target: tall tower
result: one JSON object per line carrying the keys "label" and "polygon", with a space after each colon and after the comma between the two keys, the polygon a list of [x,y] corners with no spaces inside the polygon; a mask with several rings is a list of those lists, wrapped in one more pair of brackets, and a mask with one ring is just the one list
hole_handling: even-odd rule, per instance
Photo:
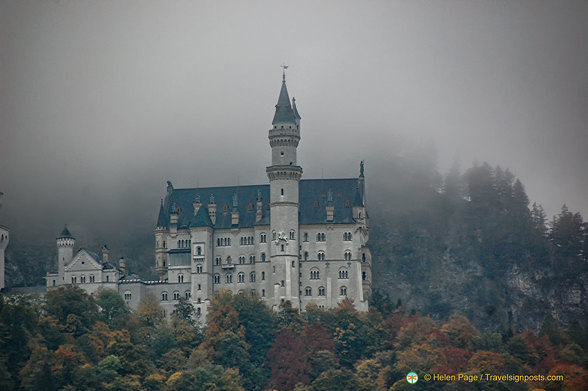
{"label": "tall tower", "polygon": [[300,120],[295,103],[291,105],[285,81],[285,69],[288,67],[284,66],[283,79],[274,117],[272,123],[273,127],[269,130],[269,140],[271,148],[271,165],[266,170],[270,185],[270,223],[272,234],[272,243],[270,247],[270,257],[273,289],[268,296],[274,301],[270,303],[276,310],[284,301],[290,301],[295,308],[299,308],[299,232],[299,183],[302,173],[302,168],[297,165],[297,149],[300,139]]}
{"label": "tall tower", "polygon": [[66,283],[64,278],[65,276],[65,266],[70,263],[73,258],[73,251],[75,243],[75,238],[71,234],[66,225],[56,240],[58,256],[58,274],[60,281],[57,282],[57,285],[61,285]]}

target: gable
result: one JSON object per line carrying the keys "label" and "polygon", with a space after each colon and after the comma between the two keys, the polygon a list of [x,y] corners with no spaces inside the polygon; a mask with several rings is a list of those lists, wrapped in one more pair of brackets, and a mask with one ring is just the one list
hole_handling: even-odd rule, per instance
{"label": "gable", "polygon": [[70,263],[70,264],[65,267],[66,271],[89,271],[93,270],[98,271],[102,270],[102,265],[97,261],[96,257],[84,249],[81,249],[74,257]]}

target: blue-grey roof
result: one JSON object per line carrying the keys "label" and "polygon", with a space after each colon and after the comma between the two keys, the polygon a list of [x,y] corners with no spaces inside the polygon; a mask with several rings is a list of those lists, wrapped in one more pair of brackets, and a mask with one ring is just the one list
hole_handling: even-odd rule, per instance
{"label": "blue-grey roof", "polygon": [[58,237],[58,239],[63,238],[73,238],[73,237],[67,227],[67,225],[65,225],[62,231]]}
{"label": "blue-grey roof", "polygon": [[294,112],[291,106],[285,80],[283,80],[278,100],[274,117],[272,123],[274,125],[278,123],[296,123],[296,117]]}
{"label": "blue-grey roof", "polygon": [[160,209],[157,222],[157,227],[164,227],[166,226],[165,213],[164,214],[163,200],[161,200]]}
{"label": "blue-grey roof", "polygon": [[[269,225],[270,212],[269,203],[270,199],[269,190],[269,184],[259,185],[174,189],[168,195],[163,208],[165,227],[169,226],[170,205],[175,205],[175,209],[178,213],[178,228],[211,226],[216,229],[227,229],[232,228],[233,195],[237,194],[238,204],[236,209],[239,213],[239,228],[252,227],[256,225]],[[334,219],[331,223],[339,224],[354,223],[352,212],[352,207],[358,187],[358,178],[346,178],[344,179],[315,179],[301,180],[299,190],[299,224],[326,224],[326,209],[328,193],[332,193],[332,204],[334,208]],[[202,200],[209,200],[212,194],[216,205],[216,223],[213,225],[209,217],[208,202],[203,202],[195,217],[193,203],[198,197]],[[256,223],[256,215],[258,192],[263,200],[262,219]]]}

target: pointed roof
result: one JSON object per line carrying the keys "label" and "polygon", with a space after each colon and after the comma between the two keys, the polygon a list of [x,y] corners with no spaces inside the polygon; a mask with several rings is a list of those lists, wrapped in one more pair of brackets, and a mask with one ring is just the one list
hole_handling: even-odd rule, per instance
{"label": "pointed roof", "polygon": [[163,200],[161,200],[160,208],[157,222],[156,226],[159,227],[166,227],[166,222],[165,213],[164,209]]}
{"label": "pointed roof", "polygon": [[292,101],[292,106],[295,118],[299,120],[301,117],[298,112],[296,104],[296,100],[293,96]]}
{"label": "pointed roof", "polygon": [[272,123],[274,125],[278,123],[296,123],[296,117],[293,110],[291,106],[284,75],[280,92],[278,100],[274,117]]}
{"label": "pointed roof", "polygon": [[73,238],[73,237],[67,227],[67,225],[65,225],[62,231],[58,237],[58,239],[63,238]]}
{"label": "pointed roof", "polygon": [[363,203],[363,198],[360,191],[359,186],[357,186],[356,189],[353,202],[353,206],[364,206]]}

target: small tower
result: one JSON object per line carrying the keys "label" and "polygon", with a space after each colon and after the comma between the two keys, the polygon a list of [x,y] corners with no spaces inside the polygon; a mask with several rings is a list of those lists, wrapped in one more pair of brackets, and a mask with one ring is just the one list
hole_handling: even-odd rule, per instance
{"label": "small tower", "polygon": [[65,266],[69,264],[73,258],[73,251],[75,244],[75,238],[71,234],[66,224],[60,235],[56,238],[58,261],[58,274],[61,284],[65,284]]}
{"label": "small tower", "polygon": [[302,168],[297,165],[297,149],[300,139],[300,117],[296,108],[291,105],[285,81],[285,71],[287,67],[283,66],[284,70],[281,89],[272,123],[273,127],[269,131],[269,138],[271,149],[271,165],[266,170],[270,184],[270,223],[272,234],[272,243],[270,247],[270,255],[272,271],[273,298],[268,297],[276,310],[283,301],[290,301],[294,308],[299,308],[300,304],[299,293],[299,267],[298,263],[299,255],[298,230],[299,226],[299,183],[302,173]]}

